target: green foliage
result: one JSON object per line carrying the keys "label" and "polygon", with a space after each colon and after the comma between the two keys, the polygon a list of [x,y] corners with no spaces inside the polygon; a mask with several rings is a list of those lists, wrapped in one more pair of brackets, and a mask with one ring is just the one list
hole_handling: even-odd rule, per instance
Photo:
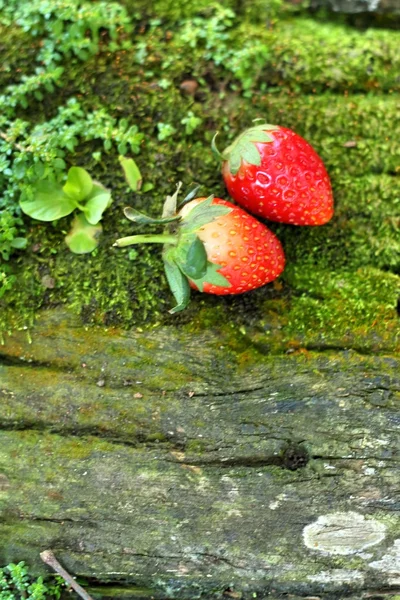
{"label": "green foliage", "polygon": [[186,135],[190,135],[202,124],[203,120],[199,117],[195,116],[193,112],[189,111],[185,117],[181,120],[181,124],[185,126],[185,131]]}
{"label": "green foliage", "polygon": [[140,171],[135,161],[131,158],[126,158],[123,156],[119,156],[119,160],[123,170],[125,178],[131,190],[137,191],[141,188],[142,182],[142,176]]}
{"label": "green foliage", "polygon": [[18,564],[10,563],[5,567],[0,569],[0,600],[47,600],[51,599],[60,600],[62,590],[64,587],[64,581],[59,576],[55,577],[52,581],[44,583],[43,578],[39,576],[37,579],[33,578],[24,562],[19,562]]}
{"label": "green foliage", "polygon": [[102,231],[102,226],[98,224],[94,225],[89,222],[88,221],[84,214],[78,214],[73,220],[71,229],[65,238],[67,244],[71,251],[77,254],[83,254],[92,252],[98,245],[98,239]]}
{"label": "green foliage", "polygon": [[26,248],[27,243],[27,239],[19,236],[17,234],[19,228],[22,224],[22,219],[14,216],[8,211],[4,210],[0,210],[0,256],[3,261],[8,261],[14,250]]}
{"label": "green foliage", "polygon": [[[95,140],[103,140],[103,151],[109,152],[115,147],[122,155],[129,150],[138,154],[143,136],[135,125],[130,125],[127,119],[117,119],[110,116],[104,108],[86,113],[75,98],[70,98],[66,105],[59,108],[57,115],[48,121],[31,127],[29,122],[18,119],[13,121],[4,119],[0,140],[0,187],[3,191],[3,205],[14,209],[18,197],[22,194],[23,201],[21,205],[25,213],[37,219],[49,221],[68,215],[77,207],[76,203],[77,199],[69,198],[61,184],[68,155],[74,151],[80,143]],[[92,225],[97,224],[102,214],[109,204],[110,196],[102,190],[101,186],[93,184],[93,198],[86,197],[87,203],[83,211]],[[20,219],[15,222],[15,228],[23,224]],[[97,151],[98,157],[101,161],[101,152]],[[13,237],[17,237],[17,233],[13,230]]]}
{"label": "green foliage", "polygon": [[124,7],[118,2],[93,2],[78,0],[32,0],[28,3],[24,0],[0,0],[1,23],[10,24],[15,22],[25,31],[36,37],[46,38],[38,56],[38,62],[48,65],[61,60],[63,56],[76,55],[80,60],[85,60],[91,55],[96,54],[101,43],[101,30],[107,30],[111,41],[110,48],[115,49],[119,47],[117,43],[121,28],[129,32],[131,28],[131,21]]}
{"label": "green foliage", "polygon": [[[376,290],[399,271],[398,205],[398,103],[397,99],[399,60],[397,32],[371,27],[361,31],[337,21],[322,23],[297,6],[275,0],[214,1],[130,0],[93,2],[89,0],[0,0],[2,51],[5,57],[0,118],[0,209],[15,220],[2,228],[28,240],[26,252],[10,246],[11,261],[3,261],[0,271],[2,300],[0,326],[18,317],[20,327],[29,324],[40,307],[67,304],[88,322],[129,325],[159,320],[171,304],[158,248],[113,249],[114,239],[131,234],[132,224],[123,218],[122,210],[126,203],[152,215],[159,214],[162,200],[180,179],[187,185],[196,180],[202,183],[201,195],[226,196],[218,165],[208,148],[214,133],[219,129],[221,149],[225,147],[258,116],[293,129],[312,143],[325,162],[334,187],[336,210],[333,222],[322,228],[293,228],[271,224],[284,244],[288,267],[281,280],[287,304],[283,313],[291,336],[300,330],[340,322],[339,329],[375,323],[365,294],[362,309],[357,291],[364,278],[354,276],[363,268],[376,269],[370,284],[375,309],[382,304]],[[113,191],[114,202],[102,220],[102,244],[84,257],[68,252],[62,241],[69,227],[63,219],[51,224],[34,222],[20,213],[18,202],[22,193],[27,197],[46,180],[62,189],[70,165],[81,165]],[[120,173],[118,155],[134,156],[140,152],[141,189],[137,172],[128,185]],[[275,292],[271,286],[247,297],[218,299],[218,305],[241,307]],[[395,293],[391,294],[380,323],[396,322]],[[343,293],[337,294],[334,286],[326,285],[329,294],[323,297],[315,287],[313,272],[325,283],[331,278]],[[217,300],[193,293],[194,299],[208,307]],[[45,270],[54,280],[54,289],[41,283]],[[68,220],[84,214],[77,208]],[[145,225],[135,222],[139,235]],[[191,79],[192,90],[181,85]],[[132,201],[125,201],[128,187]]]}
{"label": "green foliage", "polygon": [[[137,154],[142,137],[136,125],[131,125],[127,119],[116,120],[103,108],[86,113],[74,98],[70,98],[65,106],[60,106],[57,115],[50,120],[34,125],[16,115],[19,108],[28,109],[32,99],[41,102],[63,85],[65,69],[76,59],[84,61],[98,52],[102,46],[114,51],[131,46],[127,34],[132,30],[131,18],[123,6],[117,2],[88,2],[77,0],[35,0],[28,2],[21,0],[0,0],[0,22],[6,26],[19,26],[25,33],[40,39],[34,74],[23,74],[18,82],[6,86],[0,97],[0,191],[3,195],[0,205],[1,214],[0,229],[0,250],[3,260],[7,260],[14,249],[24,249],[27,241],[18,234],[18,229],[24,225],[22,219],[12,216],[17,213],[16,203],[21,193],[26,214],[42,220],[53,220],[69,214],[77,206],[60,187],[68,157],[82,141],[101,139],[106,153],[116,144],[121,155],[130,150]],[[93,198],[86,194],[85,212],[87,223],[78,220],[85,232],[89,232],[88,224],[96,226],[111,198],[94,186]],[[2,292],[9,289],[15,279],[2,270]],[[92,232],[87,237],[87,247],[92,247],[94,238]],[[101,161],[101,152],[96,153]]]}
{"label": "green foliage", "polygon": [[170,124],[159,122],[157,125],[158,130],[158,134],[157,137],[159,141],[163,141],[172,136],[176,133],[176,129]]}
{"label": "green foliage", "polygon": [[66,182],[63,187],[57,182],[46,180],[40,181],[26,189],[20,201],[20,206],[23,212],[32,218],[43,221],[54,221],[70,214],[77,209],[83,212],[74,219],[72,229],[65,239],[71,251],[79,254],[91,252],[97,247],[99,235],[103,229],[98,224],[102,217],[104,212],[111,204],[112,200],[110,192],[100,184],[92,181],[91,177],[87,171],[80,167],[70,167]]}

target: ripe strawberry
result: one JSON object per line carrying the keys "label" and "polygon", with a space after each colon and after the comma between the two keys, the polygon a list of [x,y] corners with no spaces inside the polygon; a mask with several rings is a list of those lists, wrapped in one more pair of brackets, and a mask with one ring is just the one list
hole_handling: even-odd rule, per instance
{"label": "ripe strawberry", "polygon": [[177,196],[180,188],[180,184],[176,193],[166,199],[161,219],[153,219],[130,208],[124,210],[126,217],[137,223],[166,224],[166,229],[162,235],[137,235],[119,239],[114,245],[121,247],[138,243],[163,243],[163,260],[167,279],[177,304],[170,312],[174,313],[184,309],[190,301],[190,287],[209,293],[220,295],[227,294],[239,294],[259,287],[275,279],[283,270],[285,261],[282,246],[274,234],[264,225],[238,207],[226,201],[214,197],[192,199],[194,194],[189,194],[186,199],[188,203],[177,213]]}
{"label": "ripe strawberry", "polygon": [[[219,265],[218,273],[225,277],[229,283],[230,287],[213,284],[204,279],[201,291],[218,295],[235,294],[242,293],[262,286],[278,277],[284,269],[285,258],[281,244],[276,236],[265,226],[240,208],[227,201],[214,197],[212,204],[226,207],[230,209],[229,213],[209,222],[198,229],[197,235],[204,244],[208,260],[215,265]],[[179,214],[185,218],[194,207],[203,202],[207,202],[207,198],[198,198],[183,206]],[[198,283],[190,279],[191,286],[197,289]]]}
{"label": "ripe strawberry", "polygon": [[274,221],[298,225],[322,225],[329,221],[333,215],[333,199],[330,181],[322,160],[308,142],[288,128],[265,124],[258,124],[246,130],[233,141],[220,155],[213,139],[213,148],[223,160],[222,171],[223,177],[230,196],[239,204],[252,213]]}

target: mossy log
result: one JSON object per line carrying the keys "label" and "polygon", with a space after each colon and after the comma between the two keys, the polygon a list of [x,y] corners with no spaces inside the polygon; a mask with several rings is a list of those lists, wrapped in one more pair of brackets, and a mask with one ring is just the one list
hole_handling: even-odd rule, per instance
{"label": "mossy log", "polygon": [[[341,17],[333,22],[278,2],[186,0],[123,0],[133,23],[132,33],[121,31],[127,49],[110,51],[104,39],[97,55],[81,61],[63,57],[63,82],[41,100],[30,95],[28,107],[19,106],[17,115],[31,132],[41,122],[60,130],[56,115],[76,97],[85,116],[103,108],[118,121],[125,118],[145,136],[137,159],[145,182],[153,184],[153,192],[128,194],[115,153],[103,150],[103,138],[83,143],[65,157],[68,165],[82,165],[114,193],[96,256],[71,255],[63,243],[69,220],[51,226],[26,223],[28,250],[15,254],[4,272],[9,285],[0,307],[0,565],[24,560],[38,573],[48,573],[38,554],[50,548],[69,571],[82,578],[94,597],[191,600],[198,598],[373,600],[400,599],[400,521],[399,234],[399,32],[381,27],[398,23],[392,15],[375,17],[379,27],[351,27],[357,17]],[[190,306],[181,316],[165,316],[172,301],[163,275],[159,249],[143,248],[134,256],[112,246],[116,239],[133,233],[121,210],[128,204],[155,216],[179,179],[188,187],[197,180],[209,194],[225,197],[223,183],[209,146],[217,128],[225,145],[257,116],[292,128],[311,142],[326,164],[335,194],[335,220],[318,229],[271,224],[284,246],[288,264],[281,280],[237,298],[215,298],[195,293]],[[4,88],[36,72],[38,50],[48,40],[2,22],[3,65],[0,82]],[[329,6],[393,7],[397,0],[348,2],[331,0]],[[190,133],[182,126],[193,111],[203,124]],[[159,135],[162,123],[176,132],[165,140]],[[189,95],[183,86],[188,79],[198,92]]]}
{"label": "mossy log", "polygon": [[381,13],[400,14],[400,6],[397,0],[311,0],[311,7],[323,7],[328,8],[337,12],[350,13]]}
{"label": "mossy log", "polygon": [[186,326],[165,326],[142,331],[87,329],[65,312],[43,314],[29,339],[26,332],[15,332],[1,349],[0,386],[2,409],[0,419],[0,564],[24,559],[39,572],[45,572],[38,553],[50,547],[69,571],[84,578],[95,596],[129,598],[325,598],[387,598],[400,592],[400,429],[399,425],[400,385],[398,356],[378,353],[362,355],[349,348],[286,351],[271,355],[250,333],[240,343],[220,326],[191,332]]}

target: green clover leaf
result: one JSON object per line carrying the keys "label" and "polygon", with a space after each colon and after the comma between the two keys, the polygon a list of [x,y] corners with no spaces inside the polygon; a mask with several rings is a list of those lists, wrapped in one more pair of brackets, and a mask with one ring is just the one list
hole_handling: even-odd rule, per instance
{"label": "green clover leaf", "polygon": [[72,223],[72,228],[65,238],[65,241],[69,248],[73,253],[80,254],[90,253],[97,247],[99,242],[98,239],[102,231],[102,225],[91,225],[86,219],[84,214],[79,214],[74,219]]}
{"label": "green clover leaf", "polygon": [[41,181],[35,186],[33,194],[33,199],[21,199],[20,206],[24,213],[31,217],[41,221],[51,221],[59,219],[68,215],[76,208],[76,204],[70,197],[66,195],[62,188],[56,183],[47,181]]}
{"label": "green clover leaf", "polygon": [[111,193],[105,188],[99,184],[94,183],[89,197],[83,208],[83,211],[88,222],[92,225],[96,225],[101,219],[104,211],[108,208],[111,203]]}
{"label": "green clover leaf", "polygon": [[63,188],[64,193],[76,202],[80,202],[89,196],[93,187],[93,182],[88,172],[84,169],[80,167],[71,167],[68,172],[67,182],[65,184]]}

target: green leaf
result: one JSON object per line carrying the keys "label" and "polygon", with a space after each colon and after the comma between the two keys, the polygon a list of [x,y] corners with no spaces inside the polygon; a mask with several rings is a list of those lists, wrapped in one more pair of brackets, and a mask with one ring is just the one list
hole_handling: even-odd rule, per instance
{"label": "green leaf", "polygon": [[52,221],[68,215],[76,208],[76,203],[64,193],[63,189],[56,183],[45,181],[38,183],[34,191],[34,196],[33,200],[20,200],[20,207],[24,213],[33,218],[43,221]]}
{"label": "green leaf", "polygon": [[66,165],[65,161],[61,158],[56,158],[53,163],[54,168],[59,169],[65,169]]}
{"label": "green leaf", "polygon": [[197,193],[201,186],[199,184],[195,184],[192,190],[188,192],[188,193],[182,201],[182,202],[179,203],[179,206],[181,206],[193,199],[197,194]]}
{"label": "green leaf", "polygon": [[252,142],[267,143],[272,142],[273,140],[272,136],[267,133],[264,131],[258,131],[256,130],[250,134],[252,135],[248,137]]}
{"label": "green leaf", "polygon": [[182,238],[174,253],[175,260],[182,272],[188,277],[192,279],[199,279],[205,275],[207,268],[207,254],[203,242],[195,235],[189,235]]}
{"label": "green leaf", "polygon": [[222,153],[223,158],[229,162],[229,169],[232,174],[236,175],[241,165],[242,160],[257,166],[261,165],[261,158],[260,153],[255,143],[272,143],[274,138],[266,132],[275,130],[279,127],[269,124],[261,123],[246,130],[235,139]]}
{"label": "green leaf", "polygon": [[198,229],[207,224],[222,216],[229,214],[233,210],[229,207],[217,204],[213,205],[213,196],[211,196],[200,203],[191,210],[181,221],[181,230],[185,233],[195,233]]}
{"label": "green leaf", "polygon": [[241,150],[241,158],[247,162],[253,165],[259,166],[261,163],[261,157],[259,152],[256,146],[252,143],[243,146]]}
{"label": "green leaf", "polygon": [[142,192],[145,193],[153,189],[154,189],[154,184],[150,183],[151,182],[147,182],[143,185],[142,190]]}
{"label": "green leaf", "polygon": [[229,163],[230,171],[234,176],[237,173],[240,167],[241,163],[241,158],[240,151],[236,150],[233,150],[230,154],[228,159]]}
{"label": "green leaf", "polygon": [[190,300],[190,287],[187,279],[173,260],[171,260],[165,252],[163,259],[166,277],[172,293],[177,303],[177,305],[169,311],[172,314],[182,311],[188,304]]}
{"label": "green leaf", "polygon": [[104,212],[110,205],[111,197],[111,193],[105,188],[99,184],[93,184],[92,191],[84,207],[83,211],[85,215],[87,220],[90,224],[95,225],[100,221]]}
{"label": "green leaf", "polygon": [[15,248],[16,249],[22,249],[26,248],[27,244],[27,238],[17,237],[11,241],[11,247]]}
{"label": "green leaf", "polygon": [[231,285],[227,278],[217,271],[222,268],[222,266],[208,261],[206,272],[202,278],[196,279],[191,278],[191,279],[201,293],[204,289],[204,284],[206,283],[222,287],[231,287]]}
{"label": "green leaf", "polygon": [[102,225],[92,225],[88,222],[83,214],[78,214],[74,219],[72,223],[72,228],[65,238],[65,241],[69,248],[74,253],[79,254],[90,253],[97,247],[99,242],[98,239],[102,231]]}
{"label": "green leaf", "polygon": [[89,196],[93,187],[93,183],[89,173],[85,169],[78,167],[71,167],[68,172],[67,181],[63,188],[64,193],[75,201],[80,202]]}
{"label": "green leaf", "polygon": [[14,163],[13,170],[14,176],[19,180],[24,178],[27,170],[27,165],[23,162],[17,163],[19,164]]}
{"label": "green leaf", "polygon": [[182,182],[178,182],[176,192],[171,196],[167,196],[163,206],[162,218],[168,218],[176,216],[177,208],[177,200],[179,192],[182,186]]}
{"label": "green leaf", "polygon": [[121,164],[126,179],[129,186],[133,191],[137,191],[141,188],[142,182],[142,176],[138,167],[135,161],[131,158],[126,158],[123,156],[119,156],[119,160]]}
{"label": "green leaf", "polygon": [[33,167],[35,175],[36,178],[41,179],[43,176],[45,172],[45,167],[44,165],[40,160],[33,165]]}
{"label": "green leaf", "polygon": [[125,215],[129,220],[138,224],[162,224],[180,220],[182,218],[177,215],[173,217],[167,218],[153,218],[130,207],[126,207],[124,210]]}
{"label": "green leaf", "polygon": [[219,132],[216,132],[212,139],[211,146],[212,151],[218,159],[222,160],[223,158],[223,157],[217,146],[216,141],[216,139],[219,134]]}
{"label": "green leaf", "polygon": [[127,150],[128,150],[127,143],[123,141],[118,144],[117,149],[120,155],[122,155],[126,154]]}

